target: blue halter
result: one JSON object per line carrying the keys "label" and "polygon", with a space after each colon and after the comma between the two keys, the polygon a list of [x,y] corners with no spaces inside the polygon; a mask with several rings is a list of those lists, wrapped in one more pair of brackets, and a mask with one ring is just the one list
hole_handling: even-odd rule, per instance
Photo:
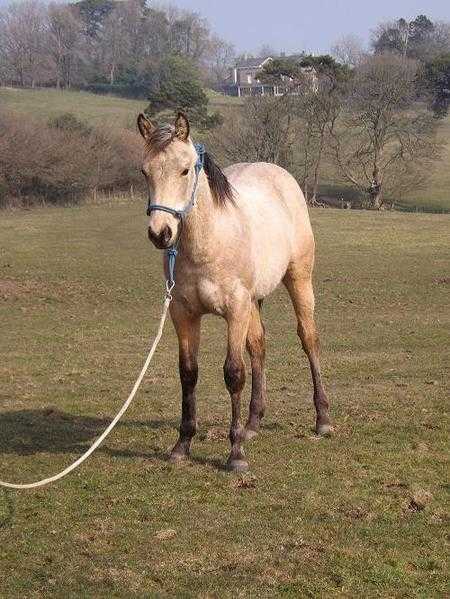
{"label": "blue halter", "polygon": [[[197,160],[194,167],[195,175],[194,185],[190,200],[183,209],[177,210],[167,206],[156,204],[151,204],[149,199],[147,210],[147,215],[150,216],[152,212],[157,210],[166,212],[179,219],[182,226],[186,218],[193,208],[195,204],[196,195],[200,173],[204,166],[205,148],[204,144],[197,143],[194,144],[197,155]],[[166,250],[166,254],[168,262],[169,277],[167,281],[167,289],[169,294],[175,283],[174,274],[176,258],[178,253],[178,246],[180,238],[180,233],[174,244]]]}

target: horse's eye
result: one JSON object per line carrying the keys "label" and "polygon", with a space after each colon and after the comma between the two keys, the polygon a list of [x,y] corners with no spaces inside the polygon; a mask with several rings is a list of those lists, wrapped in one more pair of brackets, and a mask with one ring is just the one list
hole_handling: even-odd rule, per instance
{"label": "horse's eye", "polygon": [[144,169],[141,169],[141,172],[144,177],[148,176],[147,175],[147,174]]}
{"label": "horse's eye", "polygon": [[189,172],[189,169],[185,169],[182,173],[182,176],[187,176]]}

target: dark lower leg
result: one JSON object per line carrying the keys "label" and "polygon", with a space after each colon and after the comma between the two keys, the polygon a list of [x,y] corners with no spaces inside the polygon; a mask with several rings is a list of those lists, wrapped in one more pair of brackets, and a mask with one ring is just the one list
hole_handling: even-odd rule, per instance
{"label": "dark lower leg", "polygon": [[236,356],[228,355],[224,367],[224,377],[227,388],[230,394],[232,413],[229,435],[231,449],[227,464],[230,469],[237,470],[247,469],[248,465],[245,459],[245,455],[241,445],[244,431],[240,421],[241,413],[241,393],[245,383],[245,365],[241,356]]}
{"label": "dark lower leg", "polygon": [[172,461],[179,461],[189,455],[191,441],[197,429],[195,389],[198,377],[198,368],[197,359],[200,337],[200,318],[193,318],[184,312],[181,306],[173,302],[171,308],[171,316],[179,339],[179,371],[182,390],[182,414],[178,440],[171,452],[170,457]]}
{"label": "dark lower leg", "polygon": [[260,421],[264,414],[266,394],[265,361],[265,347],[264,328],[261,321],[259,309],[254,305],[252,312],[247,339],[247,349],[250,356],[252,373],[252,386],[248,420],[246,426],[246,438],[250,438],[259,431]]}
{"label": "dark lower leg", "polygon": [[191,441],[197,430],[196,407],[195,388],[198,376],[198,368],[196,360],[192,361],[188,360],[185,356],[180,356],[180,376],[182,387],[182,416],[179,431],[179,438],[171,453],[171,459],[176,460],[181,459],[189,455]]}

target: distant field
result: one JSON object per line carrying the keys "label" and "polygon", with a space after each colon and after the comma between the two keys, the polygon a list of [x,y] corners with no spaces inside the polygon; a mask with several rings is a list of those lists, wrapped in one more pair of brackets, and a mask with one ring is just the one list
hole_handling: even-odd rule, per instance
{"label": "distant field", "polygon": [[[48,119],[58,113],[71,112],[81,119],[93,124],[98,124],[105,121],[115,123],[126,127],[135,126],[136,117],[138,113],[143,111],[148,104],[147,100],[134,100],[121,98],[108,95],[98,95],[86,92],[72,91],[58,91],[53,89],[24,90],[13,88],[0,88],[0,104],[14,110],[28,114],[32,114],[40,118]],[[219,110],[224,107],[237,106],[241,104],[240,99],[226,96],[209,90],[210,108]]]}
{"label": "distant field", "polygon": [[124,127],[135,126],[137,114],[143,111],[148,102],[121,98],[105,95],[96,95],[91,93],[74,91],[58,91],[53,89],[24,90],[9,88],[0,88],[0,104],[17,111],[47,120],[56,114],[67,112],[73,113],[79,118],[93,124],[98,124],[106,122]]}
{"label": "distant field", "polygon": [[[71,112],[80,118],[94,124],[98,124],[102,122],[115,123],[123,127],[135,127],[136,115],[146,107],[146,101],[124,99],[111,96],[102,96],[84,92],[69,91],[59,92],[53,89],[35,90],[25,90],[0,88],[0,104],[23,113],[32,114],[39,118],[48,119],[56,114]],[[441,162],[436,164],[428,188],[417,192],[412,192],[400,200],[402,204],[435,210],[450,211],[450,116],[442,122],[441,137],[446,145]],[[237,109],[242,105],[242,99],[230,97],[208,90],[211,110],[218,110],[224,112]],[[335,196],[350,196],[354,193],[353,189],[336,186],[335,181],[328,179],[325,174],[323,188],[325,192]]]}
{"label": "distant field", "polygon": [[436,164],[429,184],[429,188],[415,193],[411,193],[405,198],[405,202],[414,205],[421,205],[425,204],[438,210],[441,208],[450,211],[450,114],[446,119],[441,122],[440,138],[444,142],[445,146],[441,162]]}
{"label": "distant field", "polygon": [[[445,547],[448,519],[448,383],[449,379],[448,314],[449,216],[331,210],[312,210],[318,253],[315,281],[324,375],[336,429],[333,438],[317,440],[312,431],[314,419],[309,371],[297,339],[291,307],[283,289],[268,299],[263,309],[268,338],[268,407],[261,434],[247,448],[252,473],[241,477],[225,473],[230,402],[223,383],[222,366],[225,354],[225,324],[215,317],[204,320],[198,393],[200,431],[194,442],[191,461],[175,468],[164,460],[176,437],[180,408],[176,339],[170,323],[137,399],[117,430],[80,470],[53,487],[26,493],[0,492],[0,596],[5,598],[46,597],[145,598],[174,597],[208,599],[297,597],[439,598],[447,596],[448,570]],[[103,205],[2,212],[0,222],[0,478],[28,482],[62,469],[84,450],[103,429],[127,395],[140,368],[159,317],[163,292],[160,257],[146,239],[145,200],[115,201]],[[249,399],[249,379],[243,409]]]}

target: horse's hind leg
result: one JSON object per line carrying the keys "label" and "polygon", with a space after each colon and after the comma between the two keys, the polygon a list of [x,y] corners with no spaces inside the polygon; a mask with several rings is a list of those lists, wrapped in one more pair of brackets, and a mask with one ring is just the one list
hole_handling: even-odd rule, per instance
{"label": "horse's hind leg", "polygon": [[265,335],[264,326],[261,319],[260,307],[257,303],[253,303],[252,306],[249,325],[247,335],[246,346],[250,357],[252,373],[252,385],[250,407],[248,420],[245,427],[244,438],[248,440],[255,436],[259,430],[261,417],[263,417],[265,408],[266,390],[265,363]]}
{"label": "horse's hind leg", "polygon": [[196,407],[195,389],[198,376],[198,365],[197,360],[200,337],[200,317],[194,317],[187,313],[180,305],[173,301],[171,305],[171,315],[178,338],[179,344],[179,370],[182,389],[182,416],[179,431],[179,438],[171,452],[170,457],[171,462],[177,462],[186,458],[189,454],[191,441],[197,430]]}
{"label": "horse's hind leg", "polygon": [[314,394],[313,398],[316,411],[316,434],[323,435],[331,432],[331,424],[328,409],[329,405],[321,378],[319,356],[319,341],[314,319],[314,294],[310,275],[302,272],[300,276],[296,276],[296,272],[289,269],[283,281],[288,291],[292,301],[296,315],[298,324],[297,331],[304,350],[309,360],[314,389]]}

